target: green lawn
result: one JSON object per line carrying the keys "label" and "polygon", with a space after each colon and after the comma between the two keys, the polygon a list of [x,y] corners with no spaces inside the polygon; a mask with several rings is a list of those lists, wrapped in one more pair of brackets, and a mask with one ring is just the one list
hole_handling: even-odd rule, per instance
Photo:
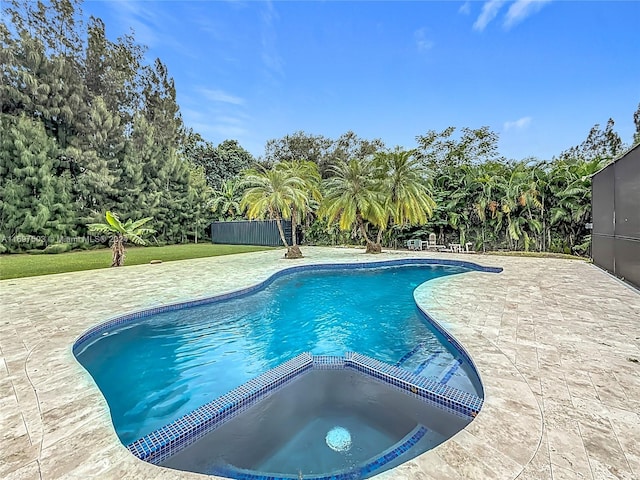
{"label": "green lawn", "polygon": [[[83,251],[58,254],[6,254],[0,255],[0,280],[7,279],[95,269],[109,268],[111,263],[111,249],[100,249],[99,250]],[[175,245],[159,247],[127,247],[126,252],[125,266],[144,264],[148,263],[152,260],[171,261],[224,255],[257,251],[269,249],[269,247],[236,245],[222,245],[206,243],[196,244]]]}

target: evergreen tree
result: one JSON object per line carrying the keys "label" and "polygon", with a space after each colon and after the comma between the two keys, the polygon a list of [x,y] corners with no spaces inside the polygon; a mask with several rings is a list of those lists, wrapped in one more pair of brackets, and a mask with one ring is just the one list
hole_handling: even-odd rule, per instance
{"label": "evergreen tree", "polygon": [[0,140],[0,233],[3,238],[17,240],[13,248],[22,248],[29,246],[30,242],[20,244],[19,235],[30,235],[39,237],[44,244],[57,242],[59,237],[73,234],[73,213],[70,207],[70,185],[68,174],[64,173],[60,176],[55,175],[58,165],[58,150],[55,140],[47,135],[41,123],[31,120],[24,115],[12,116],[1,114],[0,123],[3,133]]}
{"label": "evergreen tree", "polygon": [[152,128],[156,152],[153,158],[143,166],[143,176],[147,180],[143,187],[142,200],[149,210],[148,214],[156,219],[156,229],[161,239],[171,242],[184,242],[187,238],[187,226],[189,219],[187,215],[189,187],[189,165],[178,154],[178,150],[184,139],[184,128],[177,103],[174,81],[168,74],[167,67],[157,58],[153,67],[146,67],[143,87],[144,105],[143,114]]}
{"label": "evergreen tree", "polygon": [[[81,121],[87,112],[87,94],[85,85],[82,80],[81,49],[81,42],[78,30],[81,25],[78,1],[62,0],[52,0],[47,4],[41,1],[23,3],[13,0],[4,12],[13,19],[16,37],[6,41],[10,47],[9,84],[8,98],[13,99],[13,108],[28,114],[43,121],[48,134],[56,138],[61,148],[66,148],[75,132],[75,122]],[[12,31],[6,27],[6,33]],[[8,110],[3,106],[4,113]]]}
{"label": "evergreen tree", "polygon": [[143,97],[144,101],[143,112],[147,120],[154,128],[157,134],[163,153],[170,154],[169,150],[177,148],[183,141],[185,132],[178,106],[176,100],[176,92],[173,78],[169,76],[167,68],[160,59],[156,59],[153,67],[145,67],[143,81]]}
{"label": "evergreen tree", "polygon": [[[153,205],[147,204],[143,194],[144,190],[150,190],[146,186],[151,179],[148,175],[154,176],[155,160],[159,153],[155,140],[155,134],[153,128],[141,113],[134,118],[131,135],[124,147],[123,156],[119,165],[120,175],[114,187],[119,193],[117,204],[112,208],[118,211],[125,212],[133,218],[142,218],[147,213],[152,213]],[[144,168],[147,164],[152,166]]]}
{"label": "evergreen tree", "polygon": [[235,140],[225,140],[216,147],[206,141],[198,134],[189,129],[186,135],[180,153],[192,166],[201,167],[209,191],[220,191],[226,183],[237,179],[242,172],[254,166],[256,162],[253,156],[247,151]]}
{"label": "evergreen tree", "polygon": [[[62,219],[68,214],[66,230],[85,232],[87,222],[95,221],[108,209],[116,209],[137,218],[155,215],[158,219],[158,239],[170,241],[183,241],[205,202],[206,188],[201,183],[201,173],[190,173],[190,164],[176,152],[182,150],[184,131],[176,99],[175,85],[165,66],[159,59],[151,66],[142,66],[144,49],[136,44],[132,36],[124,36],[113,42],[107,39],[104,22],[92,17],[85,32],[77,0],[55,0],[32,2],[11,1],[5,8],[0,30],[1,38],[0,62],[2,113],[8,116],[3,122],[16,126],[16,139],[30,129],[46,135],[38,140],[44,156],[25,157],[25,162],[39,164],[32,208],[22,205],[26,199],[16,200],[16,205],[3,205],[3,223],[11,233],[26,228],[23,233],[40,234],[46,226],[38,222],[48,216]],[[24,143],[7,136],[2,153],[6,166],[20,173],[7,178],[5,195],[10,199],[26,193],[15,179],[23,170],[10,163],[19,155],[15,150]],[[224,162],[239,165],[230,171],[230,176],[249,165],[245,152],[234,142],[224,143]],[[30,215],[39,221],[26,221],[18,212],[39,211]],[[53,201],[47,186],[52,184],[58,195]]]}
{"label": "evergreen tree", "polygon": [[104,211],[112,207],[114,202],[118,199],[119,193],[115,187],[120,174],[119,166],[124,150],[124,141],[119,123],[121,117],[112,115],[109,111],[102,97],[95,97],[92,102],[91,108],[86,122],[79,126],[78,136],[74,138],[74,145],[66,150],[68,156],[73,158],[76,166],[77,174],[74,179],[74,194],[81,224],[83,224],[102,216]]}
{"label": "evergreen tree", "polygon": [[106,38],[105,25],[100,18],[91,17],[87,32],[87,41],[85,65],[85,81],[91,97],[102,97],[109,112],[120,117],[120,127],[124,128],[131,125],[135,112],[140,108],[141,94],[139,90],[140,76],[140,70],[145,49],[136,43],[131,35],[126,35],[112,42]]}
{"label": "evergreen tree", "polygon": [[203,167],[189,164],[189,175],[188,192],[185,212],[184,217],[188,224],[188,232],[193,238],[196,243],[205,236],[205,229],[210,222],[210,214],[207,206],[213,190],[208,186]]}
{"label": "evergreen tree", "polygon": [[217,146],[217,168],[216,183],[219,187],[222,182],[228,179],[236,178],[244,171],[255,165],[255,158],[235,140],[225,140]]}

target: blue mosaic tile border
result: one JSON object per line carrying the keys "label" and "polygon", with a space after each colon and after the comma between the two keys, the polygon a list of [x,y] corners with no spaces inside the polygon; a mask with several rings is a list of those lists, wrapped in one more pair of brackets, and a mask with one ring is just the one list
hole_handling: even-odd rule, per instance
{"label": "blue mosaic tile border", "polygon": [[486,267],[471,262],[445,259],[423,259],[408,258],[402,259],[360,263],[343,263],[303,265],[286,268],[275,273],[262,282],[246,288],[220,295],[198,299],[190,301],[164,305],[119,316],[97,325],[89,329],[77,338],[73,346],[73,351],[75,355],[87,344],[104,333],[115,327],[133,322],[156,314],[204,305],[242,297],[263,289],[280,277],[302,271],[317,270],[362,269],[416,265],[445,266],[454,266],[466,268],[470,270],[492,273],[500,273],[503,269],[499,267]]}
{"label": "blue mosaic tile border", "polygon": [[462,359],[456,359],[456,360],[445,373],[442,377],[437,380],[441,383],[446,384],[448,383],[448,382],[459,368],[463,361]]}
{"label": "blue mosaic tile border", "polygon": [[259,401],[279,390],[301,374],[313,368],[312,356],[308,353],[304,353],[252,379],[238,387],[169,424],[126,446],[135,456],[145,461],[155,464],[160,463],[179,451],[190,445],[244,411]]}
{"label": "blue mosaic tile border", "polygon": [[[418,425],[397,445],[385,451],[373,460],[369,461],[363,465],[348,471],[326,475],[318,476],[303,475],[305,480],[355,480],[360,479],[369,474],[378,470],[403,454],[411,448],[428,433],[428,429],[422,425]],[[238,480],[283,480],[298,479],[302,477],[291,475],[273,474],[262,474],[251,471],[239,469],[231,467],[217,469],[214,474],[232,478]]]}
{"label": "blue mosaic tile border", "polygon": [[345,368],[345,357],[322,355],[320,356],[316,355],[312,355],[313,370],[340,370]]}
{"label": "blue mosaic tile border", "polygon": [[263,399],[279,390],[299,376],[311,370],[325,370],[350,369],[383,382],[416,398],[420,399],[446,411],[470,420],[476,416],[482,406],[483,400],[475,395],[459,390],[358,353],[348,352],[344,357],[334,356],[314,356],[309,353],[304,353],[266,372],[173,422],[149,434],[127,446],[130,452],[140,459],[154,464],[158,464],[190,445]]}
{"label": "blue mosaic tile border", "polygon": [[453,414],[472,420],[479,412],[483,403],[483,399],[473,394],[466,392],[414,373],[358,353],[353,353],[350,360],[345,361],[346,367],[368,375],[384,382],[415,397],[426,401]]}
{"label": "blue mosaic tile border", "polygon": [[[459,354],[471,367],[478,377],[481,380],[480,374],[475,364],[475,363],[460,342],[454,337],[436,320],[432,317],[419,305],[417,305],[418,310],[423,316],[426,321],[430,323]],[[481,387],[483,390],[482,381],[480,381],[480,389]],[[480,395],[484,395],[484,391],[482,391]]]}

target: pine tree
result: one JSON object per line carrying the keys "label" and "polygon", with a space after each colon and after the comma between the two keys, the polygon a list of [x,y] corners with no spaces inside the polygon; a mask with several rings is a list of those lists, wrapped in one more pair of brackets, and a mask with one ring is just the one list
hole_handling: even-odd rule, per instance
{"label": "pine tree", "polygon": [[189,165],[178,154],[178,150],[184,139],[184,128],[177,103],[174,81],[169,75],[165,65],[157,58],[153,68],[147,68],[143,78],[144,116],[152,130],[156,152],[143,166],[143,177],[150,180],[144,184],[141,196],[142,201],[150,210],[145,215],[154,217],[159,238],[172,243],[186,241],[189,218],[187,211],[189,187]]}
{"label": "pine tree", "polygon": [[205,232],[204,230],[208,223],[210,215],[207,206],[213,190],[208,186],[203,167],[189,164],[189,178],[187,202],[184,217],[188,224],[189,233],[193,235],[195,243],[204,236]]}
{"label": "pine tree", "polygon": [[178,105],[176,101],[176,92],[173,78],[168,75],[167,67],[157,58],[153,67],[145,67],[143,79],[143,94],[144,104],[143,111],[147,120],[155,129],[164,153],[169,153],[168,149],[174,149],[182,143],[184,136],[184,128]]}
{"label": "pine tree", "polygon": [[40,123],[23,116],[10,116],[2,113],[0,121],[3,134],[0,140],[0,177],[3,181],[0,185],[0,234],[4,237],[15,240],[13,248],[23,248],[33,242],[25,242],[21,246],[19,236],[38,236],[44,244],[58,242],[60,237],[73,234],[73,213],[69,194],[70,186],[68,175],[64,172],[60,177],[55,174],[58,168],[58,148],[54,139],[48,136]]}
{"label": "pine tree", "polygon": [[101,96],[93,99],[86,122],[78,126],[79,131],[73,142],[73,146],[66,149],[67,156],[73,156],[78,172],[75,178],[74,187],[74,194],[80,218],[80,223],[84,224],[102,217],[105,211],[112,208],[119,195],[115,187],[120,174],[118,167],[124,152],[124,141],[119,123],[120,117],[112,115]]}
{"label": "pine tree", "polygon": [[153,171],[156,165],[155,160],[159,153],[155,140],[155,134],[153,128],[147,121],[143,115],[139,114],[134,118],[131,134],[124,147],[123,155],[118,167],[120,175],[115,185],[118,195],[117,204],[112,207],[114,211],[125,212],[133,218],[140,218],[154,215],[153,204],[148,202],[144,198],[143,192],[151,190],[151,187],[145,187],[155,175]]}
{"label": "pine tree", "polygon": [[[14,99],[16,114],[22,111],[44,122],[47,133],[57,139],[60,147],[65,149],[69,144],[72,137],[76,132],[75,123],[80,122],[87,113],[87,90],[81,74],[83,68],[81,61],[82,44],[79,33],[82,24],[78,0],[51,0],[47,3],[40,1],[35,3],[27,2],[23,3],[13,0],[5,12],[14,22],[16,36],[7,41],[11,51],[11,65],[9,69],[9,98]],[[3,106],[3,113],[8,111]]]}
{"label": "pine tree", "polygon": [[120,117],[120,125],[123,129],[132,124],[135,113],[140,107],[141,95],[139,88],[141,66],[145,50],[142,46],[136,44],[134,38],[130,35],[126,35],[113,42],[107,39],[103,20],[91,16],[87,32],[87,42],[85,64],[85,81],[91,97],[102,97],[109,112]]}

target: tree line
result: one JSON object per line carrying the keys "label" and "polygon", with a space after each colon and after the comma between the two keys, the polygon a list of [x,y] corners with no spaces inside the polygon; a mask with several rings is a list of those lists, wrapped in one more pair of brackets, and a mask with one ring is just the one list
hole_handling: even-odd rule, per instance
{"label": "tree line", "polygon": [[[400,247],[406,239],[437,233],[439,243],[471,241],[477,250],[509,249],[585,253],[590,239],[585,225],[590,219],[590,176],[626,149],[610,119],[604,128],[594,125],[584,142],[549,160],[508,160],[498,153],[498,135],[487,127],[430,131],[418,136],[412,149],[388,148],[381,139],[363,139],[350,131],[336,139],[299,132],[266,142],[264,156],[256,159],[232,138],[215,146],[184,125],[176,99],[176,86],[165,65],[159,58],[149,65],[144,61],[145,47],[136,43],[133,33],[110,41],[103,20],[92,17],[84,24],[79,0],[7,1],[0,26],[2,45],[0,56],[2,108],[0,112],[0,251],[39,250],[60,251],[89,245],[64,240],[89,235],[88,225],[104,220],[105,211],[117,212],[125,222],[151,217],[155,244],[195,241],[204,236],[211,221],[244,218],[288,218],[303,231],[307,244],[366,244],[369,251],[379,251],[382,245]],[[635,144],[640,140],[640,104],[634,115],[636,129]],[[292,256],[297,255],[296,236],[285,240]]]}
{"label": "tree line", "polygon": [[[154,217],[155,243],[176,243],[196,239],[204,233],[210,213],[207,206],[211,183],[225,175],[234,175],[255,161],[237,142],[229,141],[215,147],[184,126],[176,100],[175,84],[164,63],[159,58],[149,65],[144,62],[145,47],[136,43],[132,33],[111,41],[101,19],[92,17],[84,25],[79,0],[57,0],[30,2],[11,0],[4,6],[0,32],[2,47],[0,54],[1,83],[0,140],[0,233],[3,251],[19,251],[50,246],[55,242],[63,250],[72,246],[64,241],[88,236],[87,225],[102,220],[107,210],[114,210],[129,218]],[[217,159],[218,173],[206,171],[202,159],[208,156]],[[85,241],[75,246],[88,246]]]}
{"label": "tree line", "polygon": [[[487,127],[458,129],[450,127],[442,131],[430,131],[416,137],[416,145],[411,151],[398,147],[389,150],[380,140],[365,140],[350,132],[335,140],[299,132],[268,142],[263,165],[226,181],[220,189],[214,190],[211,206],[220,219],[259,218],[292,219],[294,233],[297,225],[303,224],[307,243],[330,245],[343,244],[365,244],[368,252],[379,252],[382,246],[401,247],[410,238],[425,238],[435,232],[439,244],[471,242],[476,250],[530,250],[583,255],[588,253],[590,242],[591,176],[627,149],[614,128],[614,120],[609,120],[603,129],[595,125],[582,143],[566,150],[551,160],[524,159],[520,161],[508,160],[498,154],[498,136]],[[636,125],[635,143],[640,140],[640,104],[634,118]],[[289,245],[280,230],[284,246]],[[290,250],[288,255],[295,256],[301,254]],[[290,239],[294,248],[297,235]]]}

